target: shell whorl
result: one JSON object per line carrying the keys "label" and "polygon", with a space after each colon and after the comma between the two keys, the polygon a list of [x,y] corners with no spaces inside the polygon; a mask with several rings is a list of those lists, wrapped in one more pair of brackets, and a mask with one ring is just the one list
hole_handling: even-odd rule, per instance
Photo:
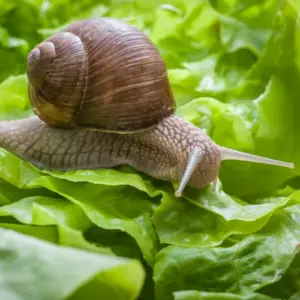
{"label": "shell whorl", "polygon": [[28,56],[28,67],[29,89],[30,97],[34,112],[44,121],[49,124],[55,126],[64,127],[73,126],[74,120],[77,112],[80,108],[83,92],[85,88],[87,74],[86,55],[84,47],[79,37],[67,32],[63,32],[57,34],[40,44],[31,51]]}
{"label": "shell whorl", "polygon": [[108,18],[99,18],[80,21],[70,25],[61,32],[55,34],[39,44],[28,54],[28,72],[30,97],[34,112],[44,121],[50,125],[62,127],[85,127],[103,130],[123,132],[141,130],[154,126],[164,118],[171,115],[175,109],[175,104],[167,75],[166,67],[158,51],[145,34],[134,27],[122,21]]}

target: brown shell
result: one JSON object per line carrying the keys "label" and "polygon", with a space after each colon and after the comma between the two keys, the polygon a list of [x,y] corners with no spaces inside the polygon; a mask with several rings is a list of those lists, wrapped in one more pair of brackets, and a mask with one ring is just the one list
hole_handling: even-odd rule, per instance
{"label": "brown shell", "polygon": [[28,64],[29,92],[34,112],[44,121],[50,125],[62,127],[72,127],[77,126],[120,132],[143,130],[156,124],[166,117],[171,115],[175,109],[175,103],[168,78],[165,64],[158,51],[145,34],[134,27],[120,20],[108,18],[99,18],[80,21],[70,25],[60,32],[47,39],[35,47],[28,55]]}

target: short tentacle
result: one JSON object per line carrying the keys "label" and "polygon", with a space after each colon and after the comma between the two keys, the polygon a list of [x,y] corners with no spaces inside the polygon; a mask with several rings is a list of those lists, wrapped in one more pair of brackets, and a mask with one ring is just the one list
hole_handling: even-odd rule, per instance
{"label": "short tentacle", "polygon": [[175,194],[176,197],[180,197],[185,187],[189,181],[195,169],[201,160],[203,156],[201,151],[197,148],[196,148],[191,152],[190,153],[188,158],[188,162],[183,176],[181,180],[178,188]]}

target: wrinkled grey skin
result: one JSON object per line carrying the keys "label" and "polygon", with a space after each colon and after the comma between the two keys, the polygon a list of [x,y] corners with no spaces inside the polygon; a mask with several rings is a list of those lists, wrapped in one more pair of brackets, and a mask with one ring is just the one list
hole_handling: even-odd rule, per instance
{"label": "wrinkled grey skin", "polygon": [[165,119],[155,127],[142,132],[123,134],[103,132],[79,128],[73,129],[65,129],[50,127],[35,116],[27,119],[12,121],[0,121],[0,146],[37,167],[41,169],[52,170],[63,170],[86,169],[109,168],[120,165],[129,165],[140,171],[158,179],[175,181],[179,182],[186,168],[188,153],[196,147],[202,152],[203,157],[190,179],[189,186],[201,188],[209,184],[217,177],[221,159],[219,148],[206,134],[196,127],[182,119],[172,116]]}

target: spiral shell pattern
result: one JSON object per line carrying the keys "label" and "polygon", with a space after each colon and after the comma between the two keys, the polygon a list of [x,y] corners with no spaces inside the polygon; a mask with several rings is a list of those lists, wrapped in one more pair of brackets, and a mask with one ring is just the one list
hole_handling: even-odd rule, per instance
{"label": "spiral shell pattern", "polygon": [[171,115],[175,109],[175,103],[168,78],[165,64],[158,51],[145,34],[123,21],[109,18],[99,18],[80,21],[68,26],[63,30],[46,39],[34,48],[28,55],[28,65],[29,95],[34,112],[45,122],[52,126],[65,127],[84,127],[108,131],[124,132],[142,130],[155,125],[164,118]]}

